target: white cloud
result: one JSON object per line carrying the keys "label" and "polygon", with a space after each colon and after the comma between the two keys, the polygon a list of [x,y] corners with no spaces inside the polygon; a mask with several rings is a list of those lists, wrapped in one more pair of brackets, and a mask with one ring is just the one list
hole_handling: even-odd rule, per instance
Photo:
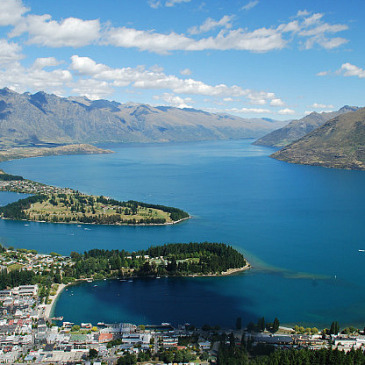
{"label": "white cloud", "polygon": [[156,9],[160,7],[161,5],[161,1],[157,0],[149,0],[148,3],[150,7]]}
{"label": "white cloud", "polygon": [[[105,45],[128,48],[137,48],[142,51],[147,51],[164,54],[174,51],[235,50],[240,50],[252,52],[266,52],[283,49],[297,40],[305,49],[309,49],[317,45],[326,49],[333,49],[347,42],[347,39],[334,36],[339,32],[346,30],[349,26],[342,24],[329,24],[323,20],[324,14],[318,13],[310,14],[306,11],[298,12],[295,20],[282,23],[277,26],[265,27],[250,30],[241,28],[231,29],[233,16],[224,15],[220,20],[208,19],[201,25],[190,28],[190,33],[197,37],[192,37],[185,34],[172,32],[164,34],[153,30],[142,30],[126,27],[113,27],[108,24],[100,24],[99,19],[87,20],[71,17],[58,21],[52,19],[51,15],[24,15],[28,10],[20,0],[1,0],[0,10],[3,8],[3,13],[0,12],[0,24],[9,24],[15,26],[8,36],[15,37],[28,33],[28,44],[52,47],[81,47],[92,44]],[[149,3],[151,7],[171,6],[192,0],[150,0]],[[199,37],[198,34],[222,28],[216,35],[205,37]],[[257,1],[251,1],[245,7],[251,7],[257,4]]]}
{"label": "white cloud", "polygon": [[296,16],[302,20],[298,24],[299,26],[296,32],[298,36],[307,38],[304,43],[304,48],[309,49],[313,48],[316,44],[326,49],[331,49],[336,48],[348,42],[348,40],[344,38],[338,37],[332,37],[333,34],[347,30],[348,26],[344,24],[330,24],[323,21],[324,14],[320,13],[315,13],[311,15],[306,11],[299,11]]}
{"label": "white cloud", "polygon": [[138,48],[143,51],[147,50],[153,52],[164,54],[168,53],[168,51],[186,49],[188,45],[193,41],[185,36],[174,33],[166,34],[157,33],[150,31],[143,31],[125,27],[121,27],[119,28],[111,28],[104,36],[103,44],[108,45],[112,45],[117,47],[134,48]]}
{"label": "white cloud", "polygon": [[224,28],[229,29],[232,27],[232,23],[233,16],[224,15],[219,21],[217,21],[211,18],[206,19],[206,21],[201,25],[192,27],[187,31],[191,34],[199,34],[203,33],[208,32],[216,28]]}
{"label": "white cloud", "polygon": [[0,26],[4,26],[13,25],[17,24],[21,19],[23,14],[29,11],[29,9],[24,6],[23,5],[21,0],[1,0],[0,3]]}
{"label": "white cloud", "polygon": [[258,5],[259,1],[260,0],[253,0],[249,2],[240,9],[245,10],[249,10],[253,8]]}
{"label": "white cloud", "polygon": [[164,2],[160,0],[149,0],[148,3],[148,5],[152,8],[156,9],[163,6],[168,7],[172,7],[180,3],[186,3],[192,1],[190,0],[168,0]]}
{"label": "white cloud", "polygon": [[180,78],[174,75],[168,75],[161,71],[156,71],[156,68],[152,69],[147,69],[141,65],[135,68],[126,67],[124,68],[112,68],[106,65],[97,63],[89,57],[82,57],[75,55],[71,57],[70,69],[79,75],[92,77],[95,80],[99,80],[109,82],[111,86],[120,87],[130,86],[134,88],[141,89],[168,90],[177,94],[182,94],[199,95],[221,97],[243,97],[249,100],[251,104],[257,104],[262,105],[269,101],[278,99],[274,93],[263,91],[244,89],[236,85],[228,86],[224,84],[212,85],[191,78],[185,79]]}
{"label": "white cloud", "polygon": [[283,115],[290,115],[295,114],[295,111],[291,109],[287,108],[283,109],[282,109],[278,111],[278,114]]}
{"label": "white cloud", "polygon": [[330,71],[322,71],[320,72],[319,72],[315,75],[320,76],[326,76],[330,74]]}
{"label": "white cloud", "polygon": [[168,104],[170,106],[176,107],[179,108],[190,108],[193,106],[189,105],[193,102],[191,98],[182,98],[176,95],[169,93],[164,93],[163,95],[154,97],[155,100],[161,100]]}
{"label": "white cloud", "polygon": [[199,40],[195,40],[184,35],[174,33],[164,34],[147,31],[142,31],[130,28],[123,27],[121,28],[113,28],[108,31],[104,38],[103,43],[119,47],[132,48],[139,48],[140,50],[166,54],[171,51],[181,50],[190,51],[215,50],[244,50],[256,52],[266,52],[271,50],[284,48],[287,42],[282,37],[281,33],[274,29],[261,28],[251,32],[247,32],[242,29],[238,29],[229,31],[220,31],[217,36],[213,37],[203,38]]}
{"label": "white cloud", "polygon": [[247,114],[251,113],[260,114],[270,114],[271,112],[270,110],[261,108],[247,108],[243,107],[245,108],[233,108],[228,110],[228,112],[238,113]]}
{"label": "white cloud", "polygon": [[168,7],[172,7],[176,5],[176,4],[183,3],[187,3],[191,1],[192,0],[169,0],[165,2],[165,6]]}
{"label": "white cloud", "polygon": [[190,75],[192,74],[192,71],[188,68],[181,70],[180,73],[182,75],[187,75],[185,76]]}
{"label": "white cloud", "polygon": [[10,63],[12,63],[19,60],[23,58],[23,56],[21,53],[22,48],[16,43],[11,42],[11,43],[7,42],[5,39],[0,39],[0,65],[6,65]]}
{"label": "white cloud", "polygon": [[306,110],[304,113],[304,115],[308,115],[312,113],[317,113],[319,114],[324,113],[328,113],[334,111],[332,110],[327,109],[325,110]]}
{"label": "white cloud", "polygon": [[317,109],[332,109],[335,107],[331,104],[328,105],[324,104],[318,103],[314,103],[310,106],[309,106],[310,108]]}
{"label": "white cloud", "polygon": [[114,90],[108,82],[99,80],[91,79],[82,79],[72,84],[72,92],[86,97],[92,100],[95,100],[107,97],[107,96],[113,94]]}
{"label": "white cloud", "polygon": [[70,68],[75,71],[82,75],[91,75],[91,76],[100,74],[106,71],[110,70],[111,69],[107,66],[102,64],[97,64],[95,61],[88,57],[80,57],[74,54],[71,58],[72,63]]}
{"label": "white cloud", "polygon": [[278,98],[275,98],[270,101],[270,105],[273,106],[280,107],[285,105],[285,104],[282,100]]}
{"label": "white cloud", "polygon": [[64,88],[72,82],[72,75],[69,70],[58,69],[50,71],[47,71],[40,67],[42,62],[34,61],[37,67],[33,67],[34,65],[28,68],[23,67],[19,62],[12,63],[5,69],[0,71],[0,86],[5,87],[6,86],[18,92],[33,91],[37,91],[41,90],[59,95],[63,95]]}
{"label": "white cloud", "polygon": [[365,78],[365,70],[357,66],[350,63],[344,63],[346,64],[342,64],[341,68],[337,71],[338,74],[342,74],[345,76],[355,76],[361,78]]}
{"label": "white cloud", "polygon": [[201,25],[188,29],[193,36],[220,27],[226,28],[219,31],[217,35],[196,39],[183,34],[172,33],[164,34],[153,31],[147,31],[124,27],[110,28],[103,37],[103,44],[113,45],[117,47],[136,48],[141,50],[165,54],[172,51],[182,50],[187,51],[220,50],[244,50],[254,52],[266,52],[282,49],[297,39],[307,50],[317,45],[327,49],[333,49],[347,42],[347,39],[333,36],[337,33],[346,30],[349,26],[342,24],[330,24],[323,21],[324,14],[317,13],[311,15],[300,11],[296,20],[281,24],[276,27],[263,27],[251,31],[242,28],[230,29],[232,17],[226,15],[218,21],[209,18]]}
{"label": "white cloud", "polygon": [[33,64],[32,67],[32,69],[42,69],[45,67],[51,67],[59,65],[61,62],[56,59],[57,58],[51,57],[47,57],[45,58],[37,58]]}
{"label": "white cloud", "polygon": [[76,18],[67,18],[59,22],[52,20],[50,15],[46,14],[47,15],[29,15],[23,19],[21,23],[17,24],[10,34],[10,37],[15,37],[25,33],[29,34],[28,44],[35,44],[52,47],[80,47],[88,45],[100,39],[100,24],[99,20],[84,20]]}
{"label": "white cloud", "polygon": [[299,10],[296,15],[297,17],[301,17],[311,15],[309,14],[311,13],[306,10]]}

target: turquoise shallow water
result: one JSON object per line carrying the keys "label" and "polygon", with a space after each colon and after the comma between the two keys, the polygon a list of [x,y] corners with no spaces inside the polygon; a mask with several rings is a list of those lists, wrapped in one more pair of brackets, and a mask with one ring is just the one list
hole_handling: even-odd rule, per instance
{"label": "turquoise shallow water", "polygon": [[[40,253],[54,251],[64,254],[99,247],[132,250],[169,242],[211,241],[226,242],[244,252],[254,267],[250,272],[227,278],[136,280],[132,283],[115,281],[77,285],[60,296],[55,313],[73,322],[90,321],[130,321],[140,323],[172,322],[215,323],[230,326],[240,314],[246,321],[265,315],[269,321],[277,315],[282,322],[328,325],[335,319],[342,324],[365,325],[365,279],[362,273],[365,257],[357,250],[365,248],[364,190],[365,173],[288,164],[268,158],[272,150],[251,144],[250,140],[177,144],[145,145],[107,145],[117,153],[109,155],[44,157],[0,163],[0,169],[48,184],[73,187],[87,193],[107,195],[122,200],[132,199],[175,206],[188,211],[194,218],[178,225],[162,227],[132,227],[82,226],[54,224],[0,221],[0,241],[7,245],[37,249]],[[7,197],[0,193],[0,204]]]}

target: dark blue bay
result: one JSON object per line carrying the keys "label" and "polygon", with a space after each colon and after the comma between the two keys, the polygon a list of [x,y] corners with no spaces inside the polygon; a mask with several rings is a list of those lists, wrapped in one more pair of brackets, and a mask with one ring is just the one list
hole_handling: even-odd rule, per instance
{"label": "dark blue bay", "polygon": [[355,324],[363,327],[365,323],[365,279],[362,273],[365,255],[357,250],[365,248],[365,173],[288,164],[268,158],[271,149],[251,145],[251,140],[176,144],[106,145],[117,153],[109,155],[59,156],[19,160],[1,163],[0,167],[8,172],[53,185],[73,187],[87,193],[107,195],[120,200],[131,199],[180,207],[193,215],[191,220],[175,226],[135,227],[88,226],[36,223],[25,226],[24,222],[0,221],[0,239],[2,243],[17,247],[34,248],[41,252],[55,251],[64,254],[96,248],[116,248],[134,250],[168,242],[211,241],[228,243],[244,252],[254,267],[250,272],[228,278],[204,278],[145,280],[134,280],[133,284],[118,281],[84,284],[73,287],[73,296],[69,295],[71,288],[61,296],[56,307],[56,313],[73,322],[124,321],[143,323],[175,322],[214,323],[230,326],[240,314],[246,321],[263,315],[269,320],[277,316],[284,323],[302,323],[323,326],[337,320],[342,324]]}

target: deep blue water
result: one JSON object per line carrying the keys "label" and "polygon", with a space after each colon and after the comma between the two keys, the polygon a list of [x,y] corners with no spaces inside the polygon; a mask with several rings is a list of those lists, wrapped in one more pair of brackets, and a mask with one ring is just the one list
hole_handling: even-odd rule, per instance
{"label": "deep blue water", "polygon": [[[189,322],[197,324],[214,323],[231,326],[239,315],[246,321],[262,316],[272,320],[276,316],[284,323],[302,323],[323,326],[337,320],[342,324],[355,324],[363,327],[365,323],[365,279],[362,273],[365,255],[357,250],[365,248],[365,173],[288,164],[268,158],[271,149],[252,145],[250,140],[176,144],[106,145],[117,153],[109,155],[42,157],[1,163],[0,167],[9,173],[20,174],[27,178],[53,185],[73,187],[87,193],[107,195],[120,200],[130,199],[179,207],[189,212],[194,218],[174,226],[134,227],[82,226],[55,224],[0,221],[0,242],[17,247],[34,248],[41,252],[55,251],[64,254],[98,247],[134,250],[168,242],[210,241],[228,243],[243,251],[254,267],[250,272],[228,278],[208,278],[136,280],[131,283],[113,281],[78,285],[64,292],[57,303],[56,314],[72,322],[127,321],[140,323]],[[0,195],[0,206],[5,198]]]}

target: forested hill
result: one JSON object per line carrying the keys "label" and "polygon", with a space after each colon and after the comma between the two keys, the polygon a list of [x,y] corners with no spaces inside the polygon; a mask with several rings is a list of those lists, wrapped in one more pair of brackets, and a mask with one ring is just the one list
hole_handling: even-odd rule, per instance
{"label": "forested hill", "polygon": [[215,275],[224,273],[231,269],[240,269],[246,266],[247,263],[243,255],[228,245],[221,243],[213,243],[206,242],[202,243],[184,243],[168,244],[161,246],[157,246],[131,253],[123,250],[110,250],[94,249],[82,254],[73,252],[71,255],[72,259],[75,263],[73,270],[69,275],[78,278],[95,276],[104,277],[143,276],[176,276],[199,275]]}

